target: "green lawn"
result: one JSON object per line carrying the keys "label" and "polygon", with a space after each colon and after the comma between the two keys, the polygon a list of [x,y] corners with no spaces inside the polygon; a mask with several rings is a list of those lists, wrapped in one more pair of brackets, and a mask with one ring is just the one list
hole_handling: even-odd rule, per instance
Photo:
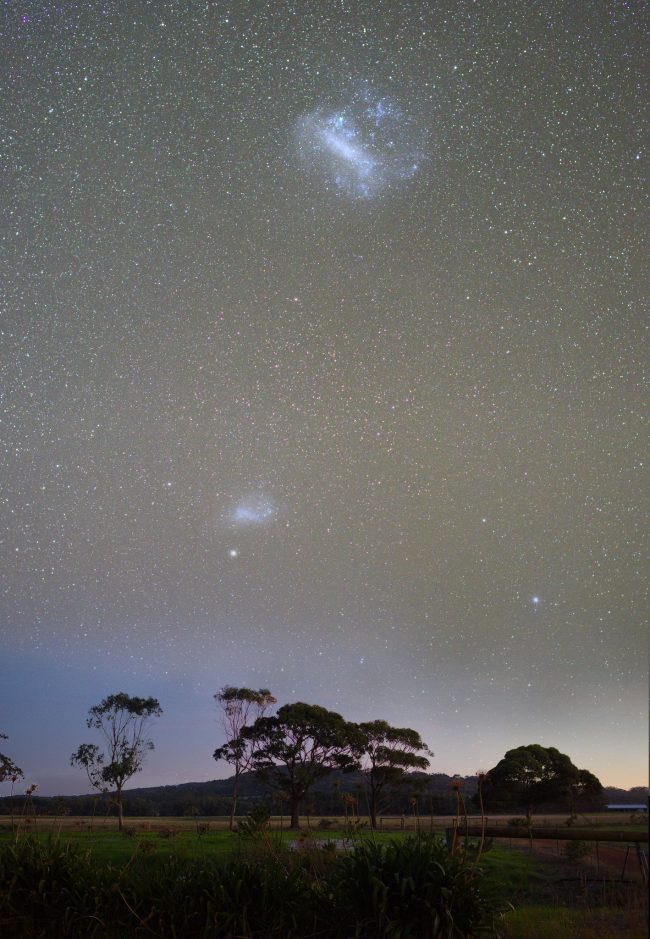
{"label": "green lawn", "polygon": [[487,879],[504,905],[508,903],[515,905],[532,897],[553,896],[556,878],[551,869],[534,857],[530,856],[527,852],[515,851],[503,846],[495,845],[481,858],[480,865],[485,873]]}
{"label": "green lawn", "polygon": [[[120,867],[139,858],[162,858],[172,856],[189,859],[211,858],[218,860],[225,859],[238,849],[240,839],[228,831],[217,831],[198,836],[196,832],[180,830],[169,836],[156,831],[136,831],[131,837],[116,831],[98,829],[93,831],[79,831],[63,830],[59,832],[44,831],[29,835],[44,843],[52,841],[74,845],[88,852],[98,864]],[[0,835],[0,845],[15,843],[15,836],[3,831]],[[20,838],[29,837],[21,834]]]}
{"label": "green lawn", "polygon": [[[97,863],[119,867],[137,862],[147,864],[150,860],[172,856],[189,860],[204,859],[221,860],[248,851],[251,845],[250,839],[227,830],[209,829],[201,834],[188,827],[160,826],[160,830],[148,830],[125,824],[126,833],[100,827],[90,830],[37,828],[28,835],[20,833],[19,838],[34,837],[45,844],[52,840],[65,844],[71,844],[88,851]],[[270,849],[276,850],[295,844],[301,849],[307,849],[312,842],[343,840],[346,836],[343,830],[323,831],[303,830],[299,832],[271,830],[263,838]],[[370,838],[379,843],[403,838],[403,833],[362,831],[349,841]],[[0,830],[0,846],[15,843],[16,835],[9,830]]]}
{"label": "green lawn", "polygon": [[638,910],[600,909],[595,910],[570,908],[563,906],[541,906],[532,904],[520,906],[504,915],[498,932],[503,939],[618,939],[647,939],[648,935],[647,921],[643,912]]}

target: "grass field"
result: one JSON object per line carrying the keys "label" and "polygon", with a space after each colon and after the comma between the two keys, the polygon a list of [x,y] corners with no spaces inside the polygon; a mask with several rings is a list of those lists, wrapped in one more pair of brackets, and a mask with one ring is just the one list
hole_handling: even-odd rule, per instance
{"label": "grass field", "polygon": [[[118,830],[117,816],[99,814],[94,817],[42,815],[24,817],[18,810],[15,816],[0,816],[0,835],[5,829],[34,827],[41,831],[94,830]],[[211,831],[228,829],[229,822],[227,817],[178,817],[124,818],[125,827],[140,830],[157,830],[163,828],[178,830],[196,831],[198,825],[208,825]],[[648,833],[648,820],[637,813],[605,812],[579,816],[574,825],[578,828],[596,831],[619,830]],[[417,831],[442,833],[454,824],[455,816],[421,816],[417,819],[412,816],[404,817],[403,822],[397,817],[392,816],[382,820],[381,830],[393,832],[413,832]],[[561,828],[567,824],[567,814],[534,816],[534,828]],[[505,838],[512,831],[511,816],[489,816],[485,823],[491,827],[503,828]],[[301,817],[301,828],[318,833],[323,816]],[[276,829],[288,827],[288,817],[270,816],[270,827]],[[346,820],[341,816],[324,819],[335,828],[343,828]],[[478,824],[481,819],[474,817],[469,819],[470,826]],[[367,827],[367,820],[361,816],[361,827]]]}

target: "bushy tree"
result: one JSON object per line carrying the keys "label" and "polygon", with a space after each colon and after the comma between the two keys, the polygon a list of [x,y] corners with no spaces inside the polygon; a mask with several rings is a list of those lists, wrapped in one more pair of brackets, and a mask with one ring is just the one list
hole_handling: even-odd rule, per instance
{"label": "bushy tree", "polygon": [[361,741],[356,725],[349,723],[339,714],[320,706],[298,702],[282,706],[275,716],[259,718],[252,726],[243,729],[242,738],[255,741],[252,764],[259,776],[287,798],[290,806],[291,828],[298,828],[300,805],[312,785],[318,780],[336,769],[357,766],[354,754],[359,752]]}
{"label": "bushy tree", "polygon": [[529,823],[536,808],[543,803],[559,803],[572,807],[579,790],[602,791],[601,783],[588,771],[578,769],[567,755],[552,747],[545,748],[537,743],[509,750],[498,764],[488,772],[483,791],[485,802],[488,807],[498,808],[520,807],[525,809]]}
{"label": "bushy tree", "polygon": [[427,756],[433,755],[421,738],[418,732],[409,728],[394,728],[382,719],[357,725],[361,736],[361,748],[360,761],[364,776],[371,827],[377,829],[377,815],[380,810],[382,793],[387,786],[393,788],[403,781],[410,770],[426,770],[430,764]]}
{"label": "bushy tree", "polygon": [[226,737],[226,743],[214,751],[214,760],[225,760],[233,766],[234,772],[232,787],[232,800],[230,816],[230,829],[234,828],[234,820],[236,813],[240,775],[251,768],[253,754],[256,747],[256,740],[252,737],[242,737],[243,728],[255,723],[277,701],[267,688],[256,690],[226,686],[214,695],[215,701],[223,708],[223,726]]}
{"label": "bushy tree", "polygon": [[90,709],[87,726],[100,732],[105,742],[106,752],[101,751],[97,744],[83,743],[71,756],[71,764],[82,766],[86,771],[90,784],[99,791],[104,792],[114,789],[117,808],[119,829],[122,830],[123,820],[122,790],[126,782],[142,769],[145,753],[154,749],[154,743],[145,736],[147,724],[152,717],[159,716],[162,712],[158,700],[152,697],[146,698],[132,697],[122,692],[107,697]]}
{"label": "bushy tree", "polygon": [[571,794],[570,805],[572,815],[579,808],[585,810],[596,811],[602,808],[604,803],[604,792],[603,787],[599,779],[589,771],[585,769],[580,769],[576,778],[571,785]]}

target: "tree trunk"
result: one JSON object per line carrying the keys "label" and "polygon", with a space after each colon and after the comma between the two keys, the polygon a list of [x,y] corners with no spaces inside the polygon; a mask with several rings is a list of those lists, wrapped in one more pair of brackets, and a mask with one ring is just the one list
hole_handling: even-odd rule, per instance
{"label": "tree trunk", "polygon": [[529,839],[529,850],[532,854],[533,846],[532,818],[532,805],[529,804],[527,808],[527,820]]}
{"label": "tree trunk", "polygon": [[378,826],[377,823],[377,801],[376,794],[371,788],[368,799],[368,808],[370,819],[371,829],[376,830]]}
{"label": "tree trunk", "polygon": [[298,830],[300,826],[299,823],[299,808],[300,804],[299,799],[293,797],[291,800],[291,816],[290,829]]}
{"label": "tree trunk", "polygon": [[478,865],[478,863],[483,852],[485,841],[485,816],[483,798],[483,783],[481,778],[479,778],[479,786],[478,790],[481,819],[481,834],[474,866]]}
{"label": "tree trunk", "polygon": [[229,829],[232,831],[234,828],[234,823],[236,812],[237,801],[238,795],[238,775],[236,772],[233,783],[232,798],[232,803],[230,816]]}
{"label": "tree trunk", "polygon": [[123,806],[122,801],[121,790],[116,790],[116,800],[118,811],[118,830],[121,832],[123,829]]}

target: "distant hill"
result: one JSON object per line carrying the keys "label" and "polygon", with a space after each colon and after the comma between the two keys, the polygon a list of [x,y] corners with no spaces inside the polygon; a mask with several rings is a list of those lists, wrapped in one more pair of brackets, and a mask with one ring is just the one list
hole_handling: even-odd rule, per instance
{"label": "distant hill", "polygon": [[[232,779],[221,779],[204,782],[191,782],[173,785],[130,789],[124,793],[125,816],[181,816],[185,815],[222,816],[229,814]],[[379,814],[390,815],[409,815],[417,812],[423,815],[448,815],[456,812],[456,800],[451,783],[461,781],[461,793],[470,814],[477,814],[472,799],[479,789],[476,776],[460,777],[441,773],[429,774],[416,772],[408,775],[400,789],[388,793],[385,806]],[[360,773],[334,772],[315,785],[304,802],[303,814],[343,816],[343,795],[348,794],[357,797],[359,814],[366,814],[363,778]],[[36,811],[46,814],[62,814],[84,815],[101,814],[106,811],[103,797],[89,794],[80,796],[34,797]],[[283,807],[269,787],[259,781],[251,772],[240,777],[238,814],[245,815],[258,800],[266,800],[273,814],[281,814]],[[641,786],[626,790],[613,787],[604,787],[602,803],[634,804],[647,803],[649,790]],[[11,814],[12,799],[0,798],[0,814]],[[13,811],[22,804],[22,798],[16,794],[13,800]],[[593,810],[599,806],[589,806],[586,810]],[[567,807],[556,806],[561,812]]]}
{"label": "distant hill", "polygon": [[634,787],[628,790],[624,790],[616,787],[604,787],[603,791],[604,799],[606,804],[619,804],[623,805],[632,804],[648,804],[648,787]]}
{"label": "distant hill", "polygon": [[[232,778],[202,782],[191,782],[173,785],[130,789],[124,792],[124,815],[141,816],[229,815]],[[452,779],[462,779],[442,774],[411,773],[399,789],[388,793],[383,814],[410,814],[418,810],[421,814],[449,814],[455,811],[455,797],[451,788]],[[360,815],[366,812],[362,774],[334,772],[315,785],[305,801],[304,812],[320,815],[343,815],[343,794],[356,795]],[[34,797],[34,804],[38,811],[50,814],[65,813],[77,815],[90,815],[104,811],[100,806],[102,799],[96,795],[89,794],[80,796]],[[255,802],[266,799],[273,814],[281,814],[282,806],[274,792],[251,773],[246,773],[239,780],[238,814],[246,814]],[[477,777],[464,777],[462,781],[462,791],[465,799],[469,800],[477,791]],[[0,814],[9,814],[11,810],[11,799],[0,799]],[[14,806],[20,803],[20,797],[14,796]]]}

